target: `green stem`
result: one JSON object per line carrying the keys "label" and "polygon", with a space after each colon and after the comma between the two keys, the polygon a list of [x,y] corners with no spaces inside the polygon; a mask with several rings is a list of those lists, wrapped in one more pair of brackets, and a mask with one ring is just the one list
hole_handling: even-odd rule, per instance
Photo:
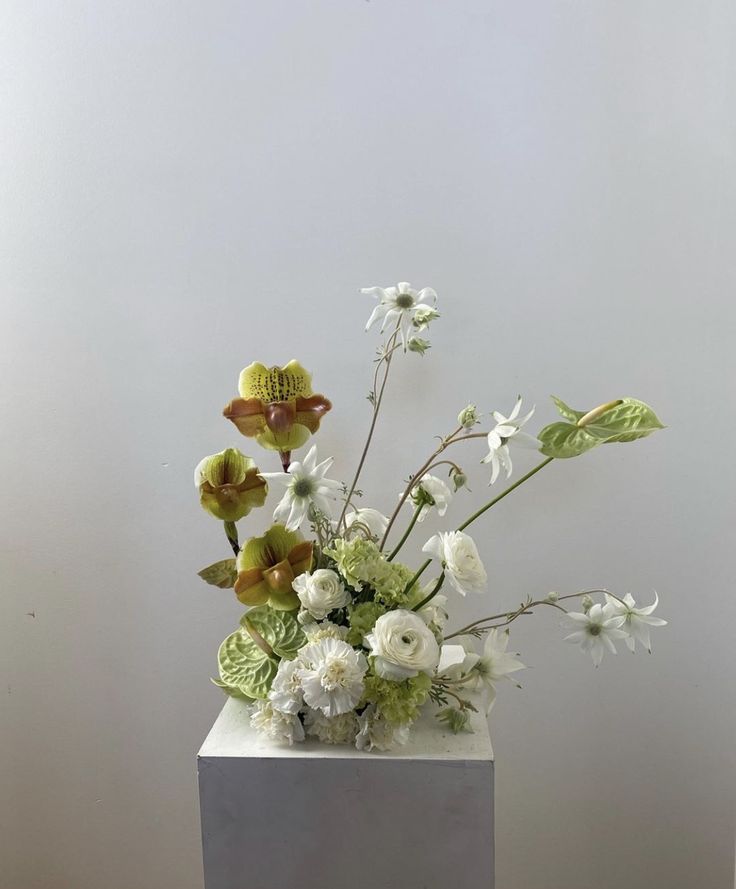
{"label": "green stem", "polygon": [[399,552],[411,533],[418,519],[423,506],[421,503],[416,508],[409,524],[405,532],[389,556],[387,557],[387,561],[391,562]]}
{"label": "green stem", "polygon": [[[490,501],[474,513],[462,524],[458,527],[457,531],[462,531],[489,509],[550,463],[555,458],[549,457],[543,461]],[[428,559],[422,565],[406,586],[404,592],[406,596],[422,574],[431,563],[432,559]],[[433,597],[437,590],[435,590],[421,603],[419,607],[423,607]]]}
{"label": "green stem", "polygon": [[239,553],[240,549],[237,528],[234,522],[224,522],[224,528],[226,536],[236,557]]}
{"label": "green stem", "polygon": [[443,584],[445,576],[444,570],[439,577],[437,582],[434,587],[427,596],[411,609],[416,612],[420,610],[433,599]]}
{"label": "green stem", "polygon": [[508,495],[555,459],[552,457],[548,457],[497,496],[490,501],[474,513],[462,524],[458,527],[457,531],[462,531],[466,528],[489,509]]}

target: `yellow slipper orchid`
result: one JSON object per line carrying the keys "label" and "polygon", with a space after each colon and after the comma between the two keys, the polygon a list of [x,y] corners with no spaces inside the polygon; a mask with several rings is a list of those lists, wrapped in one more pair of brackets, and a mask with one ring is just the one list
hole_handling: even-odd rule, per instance
{"label": "yellow slipper orchid", "polygon": [[299,607],[299,599],[292,587],[293,579],[311,568],[313,543],[305,541],[299,533],[287,531],[283,525],[275,524],[261,537],[250,538],[237,557],[237,577],[234,587],[238,599],[245,605],[254,606],[268,604],[275,609],[288,611]]}
{"label": "yellow slipper orchid", "polygon": [[223,410],[224,416],[232,421],[243,435],[254,438],[264,448],[281,452],[287,466],[289,452],[304,445],[311,435],[318,430],[322,417],[332,408],[331,402],[320,394],[313,394],[311,386],[311,375],[297,361],[293,360],[283,367],[276,366],[269,368],[260,363],[252,363],[241,372],[239,382],[240,397],[232,400]]}
{"label": "yellow slipper orchid", "polygon": [[194,477],[195,485],[200,493],[200,501],[203,508],[216,518],[226,522],[236,522],[248,514],[253,508],[263,506],[268,489],[267,482],[260,474],[255,462],[236,449],[228,448],[222,452],[204,458],[195,469]]}

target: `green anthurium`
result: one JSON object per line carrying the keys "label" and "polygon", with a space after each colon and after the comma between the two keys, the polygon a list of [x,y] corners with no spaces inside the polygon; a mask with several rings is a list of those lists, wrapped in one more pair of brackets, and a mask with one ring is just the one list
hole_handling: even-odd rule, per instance
{"label": "green anthurium", "polygon": [[625,398],[606,403],[588,412],[574,410],[559,399],[553,398],[559,412],[569,422],[558,422],[548,425],[539,433],[538,438],[541,443],[540,451],[547,456],[563,459],[578,456],[601,444],[633,441],[647,436],[664,427],[652,409],[643,402],[632,398]]}
{"label": "green anthurium", "polygon": [[294,615],[265,607],[252,609],[243,617],[241,628],[226,638],[220,647],[218,658],[221,686],[234,690],[241,695],[253,699],[266,699],[281,658],[293,659],[299,649],[307,641]]}

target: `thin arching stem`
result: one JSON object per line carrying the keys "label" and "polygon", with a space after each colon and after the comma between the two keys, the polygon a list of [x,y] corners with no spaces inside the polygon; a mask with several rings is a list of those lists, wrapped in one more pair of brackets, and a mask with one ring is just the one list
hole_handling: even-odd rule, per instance
{"label": "thin arching stem", "polygon": [[[373,391],[373,414],[367,438],[358,465],[354,478],[348,491],[340,517],[337,524],[338,529],[343,525],[347,509],[361,474],[370,446],[377,421],[389,373],[393,355],[397,348],[396,339],[400,331],[400,319],[388,341],[385,354],[378,360],[374,378]],[[385,364],[383,379],[377,395],[376,390],[379,370],[382,364]]]}
{"label": "thin arching stem", "polygon": [[387,558],[387,561],[392,561],[398,553],[410,535],[418,519],[423,508],[423,504],[418,504],[413,514],[410,522],[404,534],[399,541],[396,546]]}

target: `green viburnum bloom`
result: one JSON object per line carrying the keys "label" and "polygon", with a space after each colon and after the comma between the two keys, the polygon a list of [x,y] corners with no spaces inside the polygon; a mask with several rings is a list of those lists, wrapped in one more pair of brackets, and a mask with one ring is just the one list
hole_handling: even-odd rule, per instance
{"label": "green viburnum bloom", "polygon": [[287,453],[304,445],[309,438],[319,427],[322,418],[332,407],[331,402],[320,394],[313,394],[311,386],[311,375],[297,361],[293,360],[283,367],[274,366],[269,368],[260,363],[252,363],[241,372],[239,382],[240,397],[231,401],[223,410],[224,416],[232,421],[243,435],[255,438],[258,444],[267,449]]}
{"label": "green viburnum bloom", "polygon": [[419,717],[421,706],[426,702],[432,683],[431,677],[423,673],[415,677],[398,682],[394,680],[380,678],[371,672],[364,679],[365,692],[362,703],[375,704],[379,715],[388,722],[398,725],[413,722]]}
{"label": "green viburnum bloom", "polygon": [[348,607],[348,619],[350,627],[347,636],[347,641],[354,646],[361,646],[365,636],[371,632],[377,620],[387,609],[382,603],[372,601],[355,604]]}
{"label": "green viburnum bloom", "polygon": [[252,606],[268,604],[275,609],[285,611],[296,609],[299,605],[299,599],[292,586],[294,579],[311,568],[313,545],[311,541],[305,541],[299,533],[287,531],[283,525],[275,524],[261,537],[255,537],[248,540],[239,553],[236,562],[238,572],[234,587],[238,599],[244,604]]}
{"label": "green viburnum bloom", "polygon": [[404,589],[414,574],[407,566],[394,562],[388,562],[375,542],[358,537],[347,539],[336,539],[331,549],[326,549],[324,553],[334,559],[338,570],[349,586],[358,592],[366,585],[372,587],[377,598],[387,605],[401,605],[404,601]]}
{"label": "green viburnum bloom", "polygon": [[228,448],[222,452],[204,458],[195,469],[194,477],[195,485],[200,493],[200,501],[203,508],[217,519],[228,522],[235,522],[247,515],[253,508],[262,506],[265,501],[268,488],[266,480],[260,475],[257,467],[253,460],[234,448]]}

